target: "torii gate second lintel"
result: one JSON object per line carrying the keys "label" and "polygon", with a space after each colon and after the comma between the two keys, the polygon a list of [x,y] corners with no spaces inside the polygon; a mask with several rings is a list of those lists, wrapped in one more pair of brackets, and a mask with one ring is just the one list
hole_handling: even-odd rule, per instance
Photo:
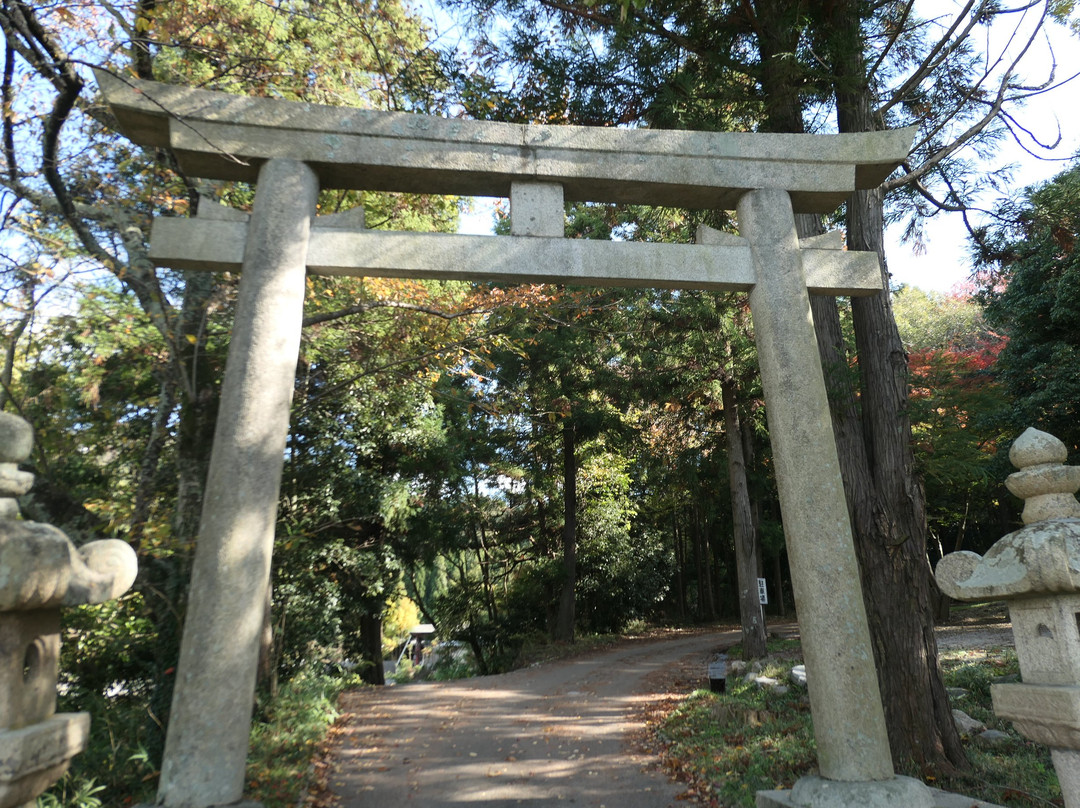
{"label": "torii gate second lintel", "polygon": [[[795,211],[832,211],[853,189],[875,187],[905,157],[913,133],[904,130],[855,136],[753,135],[521,126],[330,108],[98,77],[121,125],[137,142],[174,148],[190,175],[258,181],[251,220],[209,209],[210,221],[160,220],[153,235],[155,261],[209,270],[242,266],[240,289],[207,485],[158,800],[171,808],[204,808],[238,802],[242,797],[261,617],[267,593],[278,494],[308,268],[333,274],[384,274],[459,277],[447,264],[462,264],[468,277],[678,287],[748,289],[806,663],[821,776],[804,778],[778,799],[792,805],[867,804],[928,808],[934,803],[923,783],[893,773],[851,531],[809,303],[808,280],[824,292],[865,294],[882,287],[876,255],[843,252],[835,240],[798,240]],[[319,185],[433,193],[510,195],[513,237],[471,237],[366,232],[354,218],[315,217]],[[563,240],[563,198],[737,209],[741,237],[702,228],[696,245],[615,244]]]}
{"label": "torii gate second lintel", "polygon": [[[640,287],[749,292],[755,283],[750,248],[745,239],[700,226],[694,244],[636,243],[512,235],[498,237],[367,230],[351,211],[343,216],[354,224],[341,223],[336,215],[316,217],[312,223],[305,264],[310,274],[325,275],[488,281],[508,283],[552,283],[618,287]],[[247,243],[247,221],[208,199],[201,202],[197,218],[164,217],[154,220],[150,256],[158,265],[181,269],[240,272]],[[809,291],[820,294],[863,296],[878,292],[883,287],[877,254],[843,250],[838,232],[801,240],[800,258]],[[515,201],[510,208],[513,220],[518,222],[524,209]],[[562,222],[562,204],[560,200],[551,214]]]}

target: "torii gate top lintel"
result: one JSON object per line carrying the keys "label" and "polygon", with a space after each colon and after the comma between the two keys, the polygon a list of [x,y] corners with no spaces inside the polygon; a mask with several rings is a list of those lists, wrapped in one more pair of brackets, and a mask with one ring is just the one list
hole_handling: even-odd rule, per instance
{"label": "torii gate top lintel", "polygon": [[[253,211],[201,210],[197,220],[166,216],[155,224],[150,256],[159,264],[189,269],[242,270],[198,542],[157,801],[168,808],[205,808],[236,803],[242,798],[252,704],[307,282],[307,273],[478,278],[748,291],[810,693],[820,778],[802,778],[791,792],[797,806],[873,804],[898,808],[932,808],[933,800],[922,781],[894,777],[851,529],[813,321],[810,293],[865,294],[882,290],[882,273],[876,252],[845,251],[837,237],[799,239],[795,212],[832,212],[852,191],[875,187],[907,156],[912,130],[845,135],[771,135],[513,125],[319,106],[99,76],[98,81],[124,132],[137,143],[170,147],[189,176],[257,182]],[[511,197],[511,235],[494,238],[365,230],[358,212],[316,217],[320,187]],[[596,242],[564,238],[564,199],[738,210],[739,236],[702,228],[693,245]]]}
{"label": "torii gate top lintel", "polygon": [[560,183],[566,200],[664,205],[676,207],[734,209],[743,192],[775,187],[789,192],[795,213],[827,213],[836,209],[853,190],[877,187],[908,154],[913,129],[831,135],[732,133],[513,124],[349,108],[244,96],[112,76],[98,71],[97,81],[123,132],[134,141],[148,146],[171,147],[188,176],[255,182],[260,167],[266,160],[284,156],[309,164],[325,188],[508,197],[513,180]]}

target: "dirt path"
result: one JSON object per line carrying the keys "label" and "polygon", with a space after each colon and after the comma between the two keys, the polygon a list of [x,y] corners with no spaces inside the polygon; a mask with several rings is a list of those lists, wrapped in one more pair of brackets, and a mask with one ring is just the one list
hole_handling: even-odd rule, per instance
{"label": "dirt path", "polygon": [[[340,808],[411,805],[440,807],[471,803],[490,808],[559,802],[610,808],[658,808],[675,805],[682,788],[659,771],[657,758],[629,745],[630,737],[643,735],[645,714],[668,710],[679,695],[705,684],[705,665],[712,654],[739,641],[738,629],[629,642],[616,648],[501,675],[441,683],[422,683],[352,692],[343,697],[344,720],[339,724],[328,757],[333,769],[322,778]],[[1011,646],[1011,631],[1003,609],[959,614],[953,625],[937,629],[940,648]],[[786,633],[797,637],[797,626],[785,626]]]}
{"label": "dirt path", "polygon": [[343,808],[404,805],[447,806],[469,803],[491,808],[557,802],[612,808],[655,808],[674,804],[680,789],[655,768],[655,758],[635,752],[626,741],[640,727],[640,706],[658,696],[647,685],[659,671],[691,656],[698,659],[704,681],[706,663],[711,654],[738,641],[737,630],[628,643],[615,649],[501,675],[444,683],[428,683],[381,688],[347,694],[342,706],[349,715],[337,735],[332,754],[335,766],[328,783]]}

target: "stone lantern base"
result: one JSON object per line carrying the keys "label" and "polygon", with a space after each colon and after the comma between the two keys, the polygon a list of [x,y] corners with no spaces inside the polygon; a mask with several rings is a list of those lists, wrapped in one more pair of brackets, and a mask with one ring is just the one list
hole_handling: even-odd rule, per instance
{"label": "stone lantern base", "polygon": [[821,778],[802,778],[793,790],[758,791],[756,797],[756,808],[909,808],[913,804],[907,799],[913,783],[920,799],[923,791],[929,796],[931,808],[1003,808],[998,805],[927,787],[917,780],[904,777],[898,777],[893,780],[880,783],[829,783],[829,789],[812,789],[812,794],[800,795],[799,785],[806,781],[821,781]]}
{"label": "stone lantern base", "polygon": [[61,777],[67,770],[72,758],[85,748],[90,728],[90,714],[81,712],[57,714],[41,722],[19,729],[0,731],[0,806],[19,806],[32,801]]}

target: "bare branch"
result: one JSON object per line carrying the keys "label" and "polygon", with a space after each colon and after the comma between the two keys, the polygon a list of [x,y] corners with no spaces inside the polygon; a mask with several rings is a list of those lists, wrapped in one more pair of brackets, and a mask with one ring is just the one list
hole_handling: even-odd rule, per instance
{"label": "bare branch", "polygon": [[958,12],[952,25],[902,85],[894,91],[886,103],[876,110],[875,117],[882,118],[893,107],[905,98],[952,53],[964,42],[976,23],[974,15],[959,37],[952,39],[965,15],[971,11],[977,0],[968,0],[964,7]]}
{"label": "bare branch", "polygon": [[459,312],[449,312],[434,307],[391,300],[379,300],[361,303],[335,311],[314,315],[304,318],[302,326],[306,327],[331,321],[358,314],[362,314],[378,308],[393,308],[424,313],[449,321],[486,312],[486,309],[476,308],[469,309]]}
{"label": "bare branch", "polygon": [[900,19],[896,25],[894,30],[889,40],[874,63],[867,71],[867,76],[874,76],[900,37],[906,30],[906,23],[912,10],[914,0],[908,0]]}
{"label": "bare branch", "polygon": [[[1017,88],[1011,83],[1011,79],[1018,64],[1026,55],[1041,31],[1046,15],[1045,5],[1039,23],[1005,71],[998,87],[997,93],[986,114],[946,146],[940,149],[910,173],[886,182],[882,187],[886,192],[925,176],[944,160],[964,146],[981,133],[992,120],[1000,115],[1006,102],[1015,100],[1011,92]],[[975,100],[974,93],[990,73],[985,74],[954,108],[958,109],[969,101]],[[944,121],[937,128],[923,138],[920,145],[926,143],[944,127]]]}

